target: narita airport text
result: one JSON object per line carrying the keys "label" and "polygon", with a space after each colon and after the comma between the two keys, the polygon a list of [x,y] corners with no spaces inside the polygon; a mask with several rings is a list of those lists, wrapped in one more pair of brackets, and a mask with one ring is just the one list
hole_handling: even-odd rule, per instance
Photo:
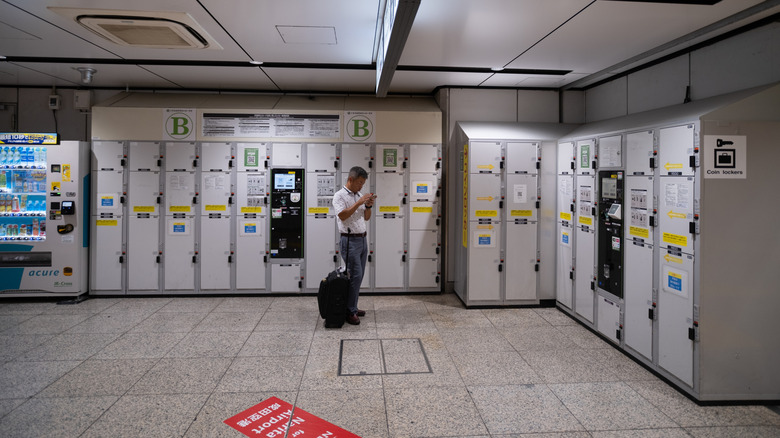
{"label": "narita airport text", "polygon": [[707,170],[707,174],[714,175],[720,175],[722,174],[727,175],[731,174],[736,175],[740,175],[744,173],[742,170]]}

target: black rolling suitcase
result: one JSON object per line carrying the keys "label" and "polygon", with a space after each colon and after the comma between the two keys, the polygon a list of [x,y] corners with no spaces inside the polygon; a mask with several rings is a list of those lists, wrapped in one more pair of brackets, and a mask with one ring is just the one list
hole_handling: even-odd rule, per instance
{"label": "black rolling suitcase", "polygon": [[347,309],[347,298],[349,287],[349,277],[347,273],[334,270],[328,274],[328,276],[321,281],[318,293],[318,304],[321,317],[325,319],[325,328],[338,328],[342,327],[345,321]]}

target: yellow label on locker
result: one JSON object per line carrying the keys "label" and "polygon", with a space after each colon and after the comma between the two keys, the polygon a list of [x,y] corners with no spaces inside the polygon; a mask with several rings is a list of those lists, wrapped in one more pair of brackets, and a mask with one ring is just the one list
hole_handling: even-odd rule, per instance
{"label": "yellow label on locker", "polygon": [[262,211],[262,207],[258,207],[254,206],[252,207],[241,207],[241,213],[261,213]]}
{"label": "yellow label on locker", "polygon": [[329,208],[327,207],[310,207],[308,210],[309,214],[325,214],[329,213]]}
{"label": "yellow label on locker", "polygon": [[662,241],[671,245],[679,247],[687,247],[688,245],[686,236],[678,235],[670,233],[663,233],[662,237]]}
{"label": "yellow label on locker", "polygon": [[491,164],[487,165],[477,165],[477,168],[480,169],[487,169],[491,170],[494,169],[494,166]]}
{"label": "yellow label on locker", "polygon": [[99,219],[97,220],[96,221],[96,225],[99,226],[117,226],[119,222],[115,219]]}
{"label": "yellow label on locker", "polygon": [[531,217],[533,214],[532,210],[511,210],[510,213],[511,216],[524,217]]}
{"label": "yellow label on locker", "polygon": [[226,211],[226,205],[225,205],[206,204],[208,205],[205,205],[205,211]]}
{"label": "yellow label on locker", "polygon": [[170,212],[190,212],[191,210],[191,206],[186,205],[184,206],[170,206],[169,209]]}
{"label": "yellow label on locker", "polygon": [[578,217],[579,224],[580,223],[584,225],[592,226],[593,220],[593,218],[592,217],[582,216],[580,217]]}
{"label": "yellow label on locker", "polygon": [[133,212],[136,213],[151,213],[155,211],[155,207],[153,206],[134,206],[133,208]]}
{"label": "yellow label on locker", "polygon": [[642,238],[646,238],[645,239],[649,238],[649,231],[647,228],[643,228],[634,226],[629,227],[629,234],[632,235]]}
{"label": "yellow label on locker", "polygon": [[489,229],[491,230],[495,227],[492,225],[477,225],[476,228],[479,229]]}
{"label": "yellow label on locker", "polygon": [[499,215],[498,214],[497,210],[478,210],[474,213],[476,217],[496,217]]}
{"label": "yellow label on locker", "polygon": [[560,217],[562,220],[571,221],[571,213],[561,212],[560,215]]}
{"label": "yellow label on locker", "polygon": [[413,213],[432,213],[433,211],[433,207],[413,207],[412,210]]}
{"label": "yellow label on locker", "polygon": [[62,173],[62,181],[65,182],[71,182],[71,165],[69,164],[63,164],[61,169]]}
{"label": "yellow label on locker", "polygon": [[379,208],[379,212],[382,213],[395,213],[400,212],[400,207],[398,206],[380,206]]}

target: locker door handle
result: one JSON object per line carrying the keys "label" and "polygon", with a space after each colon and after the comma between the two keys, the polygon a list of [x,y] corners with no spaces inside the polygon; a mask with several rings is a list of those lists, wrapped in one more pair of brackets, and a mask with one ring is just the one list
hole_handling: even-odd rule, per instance
{"label": "locker door handle", "polygon": [[694,155],[691,155],[689,158],[689,163],[691,168],[696,168],[697,166],[697,162],[696,158],[698,158]]}
{"label": "locker door handle", "polygon": [[499,165],[500,170],[501,169],[504,169],[504,161],[501,161]]}
{"label": "locker door handle", "polygon": [[339,167],[339,162],[340,161],[336,160],[334,162],[334,168],[338,169]]}
{"label": "locker door handle", "polygon": [[299,289],[303,287],[302,282],[303,281],[299,281],[298,283],[298,287]]}
{"label": "locker door handle", "polygon": [[267,263],[268,261],[268,257],[266,254],[263,258],[264,263]]}
{"label": "locker door handle", "polygon": [[652,170],[653,169],[656,167],[655,164],[655,157],[651,157],[649,160],[649,166]]}
{"label": "locker door handle", "polygon": [[592,166],[591,168],[595,170],[597,165],[597,164],[596,160],[593,160],[591,164]]}
{"label": "locker door handle", "polygon": [[536,209],[539,209],[540,207],[540,201],[536,201],[535,205]]}
{"label": "locker door handle", "polygon": [[569,276],[570,279],[573,280],[574,280],[574,272],[572,271],[570,271]]}
{"label": "locker door handle", "polygon": [[539,265],[538,263],[534,265],[534,271],[537,272],[539,271]]}
{"label": "locker door handle", "polygon": [[689,327],[688,330],[688,339],[692,341],[695,341],[695,328],[693,327]]}
{"label": "locker door handle", "polygon": [[338,256],[336,255],[333,256],[333,261],[334,263],[338,262]]}
{"label": "locker door handle", "polygon": [[437,190],[436,195],[437,198],[439,198],[441,194],[441,190]]}
{"label": "locker door handle", "polygon": [[122,264],[124,263],[124,256],[120,256],[119,259],[119,263]]}
{"label": "locker door handle", "polygon": [[595,283],[596,282],[592,281],[590,283],[590,288],[591,290],[595,290]]}
{"label": "locker door handle", "polygon": [[441,168],[441,162],[437,161],[436,164],[435,168],[438,170]]}
{"label": "locker door handle", "polygon": [[197,256],[195,255],[193,256],[192,257],[192,263],[197,263]]}
{"label": "locker door handle", "polygon": [[498,267],[498,271],[501,272],[503,271],[503,264],[499,264]]}
{"label": "locker door handle", "polygon": [[651,309],[648,309],[648,319],[653,320],[654,320],[655,312],[653,308],[649,308]]}
{"label": "locker door handle", "polygon": [[435,282],[438,284],[440,281],[440,276],[437,275],[435,278]]}
{"label": "locker door handle", "polygon": [[536,163],[536,169],[540,169],[540,163],[538,160]]}
{"label": "locker door handle", "polygon": [[440,219],[437,218],[436,221],[436,226],[440,226]]}
{"label": "locker door handle", "polygon": [[157,161],[157,165],[158,169],[160,167],[162,167],[162,161],[163,160],[159,159]]}
{"label": "locker door handle", "polygon": [[591,212],[591,216],[595,216],[596,215],[596,211],[595,207],[592,207]]}
{"label": "locker door handle", "polygon": [[265,160],[264,162],[264,166],[267,170],[268,166],[268,160]]}
{"label": "locker door handle", "polygon": [[157,255],[159,256],[156,256],[156,263],[159,263],[157,264],[161,263],[161,256]]}
{"label": "locker door handle", "polygon": [[402,200],[402,204],[406,205],[407,201],[407,199],[405,196]]}
{"label": "locker door handle", "polygon": [[231,205],[233,204],[233,198],[231,195],[228,199],[228,204]]}
{"label": "locker door handle", "polygon": [[403,162],[402,163],[402,168],[405,168],[403,169],[407,168],[407,162],[405,161]]}
{"label": "locker door handle", "polygon": [[121,196],[120,199],[120,203],[123,204],[125,203],[125,199],[124,196]]}
{"label": "locker door handle", "polygon": [[619,340],[621,339],[621,329],[616,329],[616,339]]}
{"label": "locker door handle", "polygon": [[125,159],[121,159],[120,161],[120,165],[121,167],[125,167],[126,163],[126,160]]}
{"label": "locker door handle", "polygon": [[571,169],[574,170],[575,168],[575,164],[576,163],[572,162],[570,164]]}
{"label": "locker door handle", "polygon": [[371,168],[373,167],[373,161],[369,161],[368,163],[368,167]]}
{"label": "locker door handle", "polygon": [[691,234],[695,234],[696,232],[696,223],[694,222],[690,222],[689,225],[689,233]]}
{"label": "locker door handle", "polygon": [[649,223],[650,227],[655,227],[655,216],[651,215],[650,217],[649,215]]}
{"label": "locker door handle", "polygon": [[402,255],[402,262],[406,262],[406,255]]}
{"label": "locker door handle", "polygon": [[233,160],[231,160],[233,159],[229,160],[228,165],[229,168],[232,168],[233,166]]}
{"label": "locker door handle", "polygon": [[156,199],[156,203],[159,204],[161,203],[161,198],[159,195]]}
{"label": "locker door handle", "polygon": [[197,204],[198,202],[197,196],[194,196],[192,202],[193,204]]}
{"label": "locker door handle", "polygon": [[367,257],[368,262],[372,262],[372,255],[368,255],[368,259]]}
{"label": "locker door handle", "polygon": [[194,160],[193,161],[193,168],[197,168],[198,166],[198,160],[196,159]]}
{"label": "locker door handle", "polygon": [[266,197],[264,197],[264,204],[267,205],[268,203],[268,198]]}
{"label": "locker door handle", "polygon": [[228,263],[232,263],[232,255],[231,255],[229,256],[228,257]]}
{"label": "locker door handle", "polygon": [[501,209],[505,208],[503,206],[504,202],[503,200],[501,201],[499,201],[499,208]]}
{"label": "locker door handle", "polygon": [[574,204],[570,204],[570,211],[572,212],[576,211],[574,209]]}
{"label": "locker door handle", "polygon": [[438,246],[435,251],[438,256],[440,253],[440,249]]}

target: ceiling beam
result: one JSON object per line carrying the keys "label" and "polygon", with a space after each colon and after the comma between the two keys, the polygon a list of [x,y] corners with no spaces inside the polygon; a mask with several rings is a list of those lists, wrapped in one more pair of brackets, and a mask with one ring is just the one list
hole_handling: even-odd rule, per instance
{"label": "ceiling beam", "polygon": [[381,18],[381,29],[376,64],[377,75],[376,86],[376,97],[386,97],[394,74],[413,24],[421,0],[387,0],[385,11]]}

